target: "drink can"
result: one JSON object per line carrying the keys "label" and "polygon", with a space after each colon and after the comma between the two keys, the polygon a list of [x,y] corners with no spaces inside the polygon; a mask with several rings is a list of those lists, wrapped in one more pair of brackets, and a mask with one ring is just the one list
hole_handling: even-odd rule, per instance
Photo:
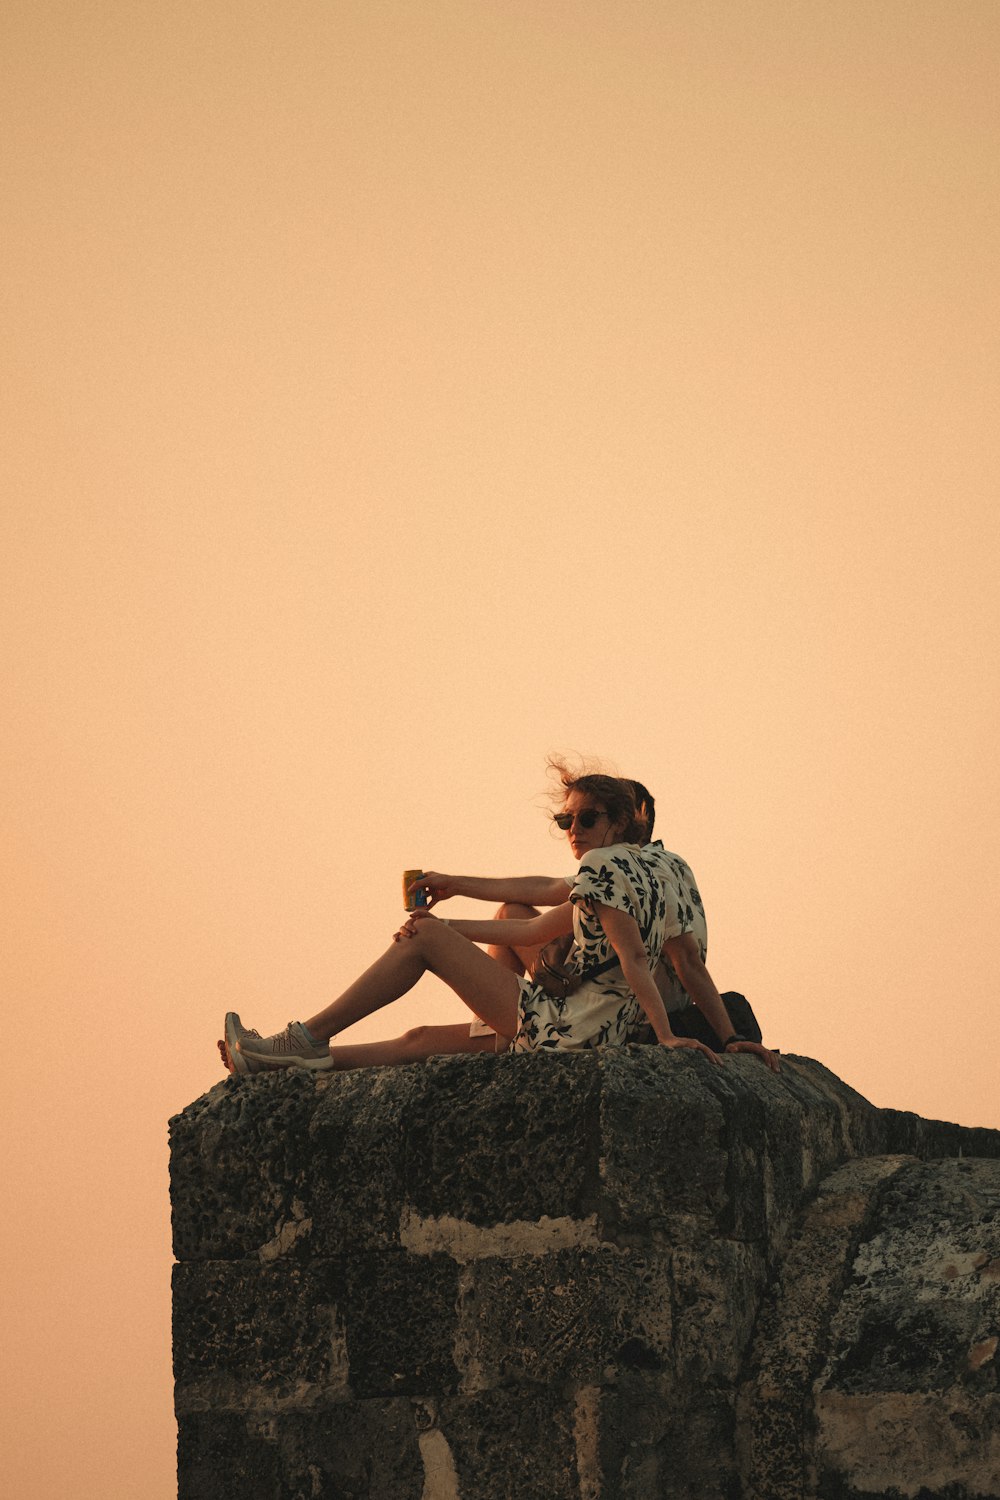
{"label": "drink can", "polygon": [[427,905],[427,892],[423,888],[410,893],[408,888],[411,882],[421,877],[424,872],[420,869],[412,869],[403,871],[403,883],[404,909],[410,911]]}

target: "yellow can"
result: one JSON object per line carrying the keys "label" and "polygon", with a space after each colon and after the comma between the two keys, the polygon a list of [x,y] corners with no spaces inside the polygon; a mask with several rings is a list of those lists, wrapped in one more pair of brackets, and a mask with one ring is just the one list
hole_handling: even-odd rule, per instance
{"label": "yellow can", "polygon": [[421,889],[412,892],[408,889],[412,882],[424,875],[422,869],[412,869],[403,871],[403,887],[404,909],[410,911],[427,905],[427,890]]}

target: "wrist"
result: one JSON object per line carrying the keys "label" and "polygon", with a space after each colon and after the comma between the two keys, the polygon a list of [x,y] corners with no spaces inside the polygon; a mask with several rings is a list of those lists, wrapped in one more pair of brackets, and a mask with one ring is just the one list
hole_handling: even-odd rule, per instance
{"label": "wrist", "polygon": [[750,1039],[737,1033],[733,1033],[722,1043],[722,1050],[725,1051],[732,1043],[745,1042]]}

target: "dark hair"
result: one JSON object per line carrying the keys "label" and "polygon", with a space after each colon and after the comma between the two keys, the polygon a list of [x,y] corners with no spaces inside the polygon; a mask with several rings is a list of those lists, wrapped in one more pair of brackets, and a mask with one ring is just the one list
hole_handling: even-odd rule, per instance
{"label": "dark hair", "polygon": [[637,819],[645,821],[645,833],[647,842],[651,840],[655,823],[655,801],[648,789],[640,782],[633,780],[630,783],[635,798]]}
{"label": "dark hair", "polygon": [[562,800],[572,790],[591,796],[602,804],[612,823],[624,822],[620,840],[630,843],[647,841],[648,808],[650,799],[646,793],[647,804],[642,813],[638,812],[636,790],[641,784],[599,772],[576,773],[565,764],[552,758],[549,763],[551,770],[558,776],[562,791]]}

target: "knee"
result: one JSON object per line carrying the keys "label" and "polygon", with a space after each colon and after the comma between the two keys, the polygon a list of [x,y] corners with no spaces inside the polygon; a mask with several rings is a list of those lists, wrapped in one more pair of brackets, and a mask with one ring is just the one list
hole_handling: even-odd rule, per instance
{"label": "knee", "polygon": [[422,920],[414,923],[412,932],[408,935],[404,933],[401,939],[403,946],[421,952],[428,948],[446,930],[446,926],[443,922]]}
{"label": "knee", "polygon": [[415,922],[413,932],[401,940],[403,946],[424,971],[438,972],[444,955],[452,943],[459,941],[444,921],[428,921]]}
{"label": "knee", "polygon": [[400,1038],[401,1048],[405,1055],[411,1055],[419,1059],[423,1057],[429,1042],[429,1027],[422,1025],[409,1030]]}
{"label": "knee", "polygon": [[495,912],[495,919],[499,920],[520,919],[526,919],[534,917],[539,914],[536,908],[527,904],[515,902],[503,903]]}

